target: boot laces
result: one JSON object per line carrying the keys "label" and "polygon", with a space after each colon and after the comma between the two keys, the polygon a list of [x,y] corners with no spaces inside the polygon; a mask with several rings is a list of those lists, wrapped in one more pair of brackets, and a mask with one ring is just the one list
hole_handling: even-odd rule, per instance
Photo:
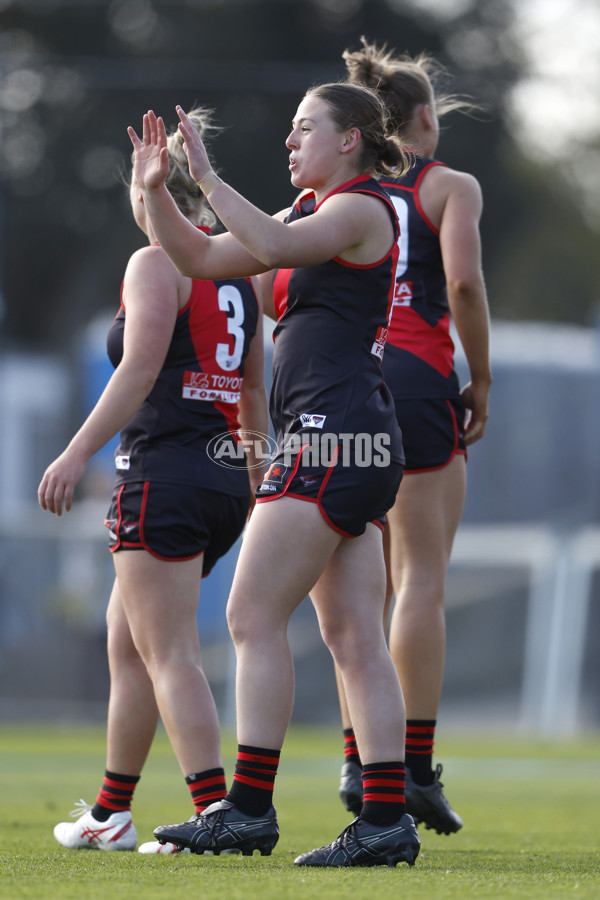
{"label": "boot laces", "polygon": [[79,818],[92,810],[92,805],[88,804],[86,801],[81,798],[80,800],[75,802],[75,808],[70,811],[69,815],[73,818]]}

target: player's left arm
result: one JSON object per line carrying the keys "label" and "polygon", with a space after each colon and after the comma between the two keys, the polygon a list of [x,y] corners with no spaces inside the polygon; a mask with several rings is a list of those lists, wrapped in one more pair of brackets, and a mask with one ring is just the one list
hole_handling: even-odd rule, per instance
{"label": "player's left arm", "polygon": [[461,395],[465,406],[469,411],[465,434],[465,443],[470,444],[480,439],[484,434],[489,412],[489,393],[492,381],[489,351],[489,339],[490,325],[488,304],[482,267],[479,225],[482,209],[482,197],[478,181],[469,174],[449,170],[445,173],[447,193],[440,224],[440,244],[446,278],[450,310],[467,359],[471,380],[462,388]]}
{"label": "player's left arm", "polygon": [[177,315],[178,299],[174,266],[159,247],[147,247],[137,250],[130,260],[124,277],[123,300],[126,309],[123,356],[92,411],[60,456],[49,465],[38,488],[38,500],[41,507],[59,516],[71,509],[75,487],[83,476],[90,458],[125,426],[151,390],[160,371],[167,353]]}

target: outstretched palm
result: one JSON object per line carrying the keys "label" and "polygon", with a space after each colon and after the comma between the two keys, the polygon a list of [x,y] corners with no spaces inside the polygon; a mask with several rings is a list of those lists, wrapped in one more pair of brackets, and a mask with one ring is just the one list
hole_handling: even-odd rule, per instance
{"label": "outstretched palm", "polygon": [[134,149],[133,168],[133,177],[140,187],[150,189],[158,187],[164,182],[169,172],[169,165],[166,132],[162,118],[156,116],[152,110],[143,116],[143,128],[141,140],[131,126],[127,129]]}
{"label": "outstretched palm", "polygon": [[191,175],[196,180],[202,179],[211,169],[210,165],[204,144],[201,139],[197,128],[180,106],[178,105],[176,110],[180,120],[179,130],[184,140],[184,149],[188,159],[188,164]]}

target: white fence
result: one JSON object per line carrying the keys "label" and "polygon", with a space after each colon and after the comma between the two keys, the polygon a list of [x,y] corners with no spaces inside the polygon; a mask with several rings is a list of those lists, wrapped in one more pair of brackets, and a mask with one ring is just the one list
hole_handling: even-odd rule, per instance
{"label": "white fence", "polygon": [[[467,574],[472,570],[480,582],[487,568],[526,569],[528,573],[522,677],[519,700],[521,729],[543,736],[567,736],[576,733],[581,725],[582,672],[592,593],[592,575],[600,565],[600,528],[583,528],[567,537],[548,528],[523,524],[460,527],[456,540],[451,567],[461,567]],[[3,669],[7,651],[17,652],[23,668],[18,675],[20,698],[24,698],[23,671],[31,673],[30,691],[33,702],[41,677],[46,695],[52,692],[52,666],[40,672],[39,636],[51,641],[52,629],[47,627],[55,612],[54,597],[68,598],[66,625],[74,629],[71,643],[79,640],[83,629],[101,634],[112,569],[102,522],[105,504],[94,501],[84,501],[60,521],[32,507],[0,525],[0,546],[4,547],[0,567],[0,595],[3,627],[0,632],[0,700],[11,699],[13,671]],[[224,695],[229,703],[232,691],[232,649],[227,639],[224,617],[228,575],[222,568],[219,604],[221,652],[213,654],[221,669],[212,671],[212,676],[224,684]],[[9,549],[17,547],[44,547],[38,557],[52,561],[52,570],[42,574],[36,560],[29,555],[30,567],[23,566],[23,555]],[[302,653],[298,660],[298,687],[302,688]],[[82,659],[64,659],[64,666],[78,666]],[[224,564],[232,570],[235,560],[231,556]],[[69,677],[77,682],[79,673],[72,670]],[[454,650],[448,645],[449,660]]]}
{"label": "white fence", "polygon": [[521,693],[521,728],[548,736],[573,734],[579,726],[581,680],[591,593],[593,570],[600,567],[600,528],[583,528],[568,537],[543,527],[518,524],[505,526],[460,527],[454,546],[452,565],[462,564],[475,567],[498,566],[527,566],[529,573],[528,606],[526,621],[524,672]]}

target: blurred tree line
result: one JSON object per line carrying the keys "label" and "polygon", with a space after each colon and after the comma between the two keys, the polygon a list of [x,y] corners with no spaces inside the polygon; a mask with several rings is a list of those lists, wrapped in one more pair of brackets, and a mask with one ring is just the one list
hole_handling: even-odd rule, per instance
{"label": "blurred tree line", "polygon": [[512,87],[525,75],[525,62],[513,24],[511,0],[448,0],[443,16],[413,0],[99,0],[0,0],[0,286],[2,293],[2,343],[60,353],[75,334],[101,310],[116,310],[123,270],[130,253],[145,240],[132,221],[123,177],[128,175],[131,147],[125,128],[131,123],[139,130],[143,112],[152,107],[174,126],[176,102],[188,109],[197,103],[214,109],[223,131],[213,142],[212,154],[220,173],[261,208],[273,213],[293,200],[284,141],[299,100],[309,84],[343,77],[342,50],[359,45],[360,35],[411,54],[427,49],[446,66],[451,77],[446,89],[473,97],[483,108],[475,117],[451,116],[442,134],[438,156],[449,164],[473,173],[482,185],[485,204],[482,228],[485,273],[494,318],[551,320],[591,325],[595,320],[600,293],[596,231],[587,223],[559,170],[531,160],[511,135],[507,101]]}

